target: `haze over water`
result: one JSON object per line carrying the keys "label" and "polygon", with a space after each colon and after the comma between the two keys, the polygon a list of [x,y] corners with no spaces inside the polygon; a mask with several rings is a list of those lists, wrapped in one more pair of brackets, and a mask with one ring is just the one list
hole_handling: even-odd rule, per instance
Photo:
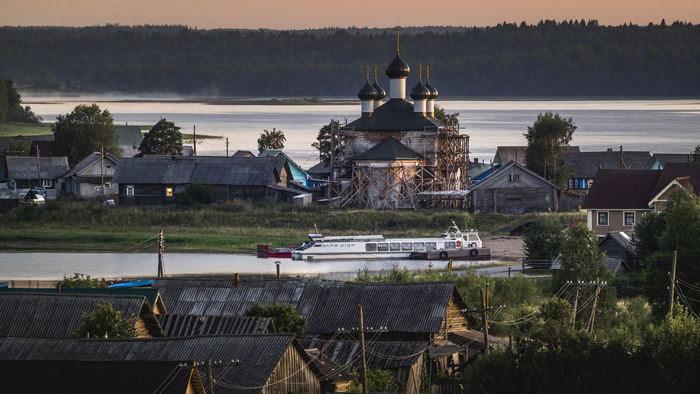
{"label": "haze over water", "polygon": [[[577,129],[570,144],[581,147],[582,151],[618,150],[621,144],[625,150],[648,151],[655,153],[690,153],[700,142],[700,99],[642,100],[494,100],[442,101],[438,99],[437,104],[450,113],[458,112],[462,134],[470,135],[471,158],[488,161],[492,159],[498,146],[525,146],[526,141],[523,135],[536,119],[538,114],[548,111],[556,112],[566,118],[572,117]],[[229,137],[229,155],[240,149],[257,153],[257,139],[263,130],[281,129],[286,137],[285,152],[302,167],[309,168],[318,162],[318,152],[311,148],[320,128],[332,119],[351,122],[360,116],[360,101],[350,97],[357,103],[338,105],[213,105],[204,102],[193,102],[170,98],[148,98],[95,96],[89,97],[34,97],[23,94],[23,101],[47,122],[54,122],[56,117],[70,112],[76,105],[97,103],[101,109],[108,109],[114,117],[115,124],[152,125],[162,118],[172,121],[185,133],[192,133],[194,125],[198,134],[223,136],[222,140],[204,140],[197,143],[197,155],[226,155],[225,137]]]}

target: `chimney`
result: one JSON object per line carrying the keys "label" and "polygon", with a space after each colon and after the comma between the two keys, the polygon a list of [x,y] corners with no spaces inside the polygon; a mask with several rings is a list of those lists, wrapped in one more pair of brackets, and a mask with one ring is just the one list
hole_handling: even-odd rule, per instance
{"label": "chimney", "polygon": [[61,283],[59,283],[61,282],[57,283],[56,288],[57,286],[57,293],[59,293],[60,295],[61,291]]}
{"label": "chimney", "polygon": [[623,152],[623,148],[621,144],[620,149],[620,168],[622,169],[626,169],[626,167],[624,163]]}
{"label": "chimney", "polygon": [[235,286],[238,286],[240,282],[239,275],[240,274],[236,273],[234,274],[235,282]]}
{"label": "chimney", "polygon": [[474,159],[474,164],[479,164],[479,159],[477,158]]}
{"label": "chimney", "polygon": [[176,156],[172,156],[171,159],[171,160],[173,163],[176,162],[177,158]]}
{"label": "chimney", "polygon": [[276,261],[275,263],[276,265],[277,275],[277,279],[280,279],[281,275],[280,270],[281,263],[280,261]]}
{"label": "chimney", "polygon": [[612,148],[608,148],[607,151],[608,152],[613,152]]}

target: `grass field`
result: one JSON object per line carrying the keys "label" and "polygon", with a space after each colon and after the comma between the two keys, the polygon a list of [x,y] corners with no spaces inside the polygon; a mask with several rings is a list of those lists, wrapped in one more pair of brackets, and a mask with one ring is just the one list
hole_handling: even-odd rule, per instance
{"label": "grass field", "polygon": [[39,123],[35,124],[23,123],[13,123],[0,123],[0,136],[16,136],[20,135],[27,136],[44,135],[48,135],[52,134],[51,129],[52,123]]}

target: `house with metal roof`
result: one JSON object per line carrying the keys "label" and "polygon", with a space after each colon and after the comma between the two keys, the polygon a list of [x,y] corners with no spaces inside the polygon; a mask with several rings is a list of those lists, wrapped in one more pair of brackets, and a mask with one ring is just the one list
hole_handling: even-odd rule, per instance
{"label": "house with metal roof", "polygon": [[514,162],[510,162],[469,189],[470,194],[472,213],[493,212],[511,214],[520,214],[528,212],[558,212],[558,195],[561,189],[532,171],[521,165]]}
{"label": "house with metal roof", "polygon": [[277,157],[282,156],[286,159],[291,171],[292,180],[297,182],[306,187],[310,187],[309,182],[309,176],[305,170],[291,159],[284,151],[277,149],[268,149],[259,154],[259,157]]}
{"label": "house with metal roof", "polygon": [[[526,167],[525,154],[528,146],[498,146],[493,160],[494,165],[503,166],[509,162],[514,162]],[[576,146],[563,146],[562,149],[563,153],[575,153],[580,152],[580,147]]]}
{"label": "house with metal roof", "polygon": [[154,314],[158,315],[167,313],[163,300],[158,289],[154,288],[64,288],[25,288],[7,287],[5,288],[0,288],[0,293],[28,293],[51,294],[67,294],[113,295],[142,296],[146,297],[148,303],[152,308]]}
{"label": "house with metal roof", "polygon": [[117,193],[118,189],[117,185],[112,182],[113,175],[116,169],[118,162],[118,158],[106,152],[104,156],[99,152],[94,152],[59,177],[63,179],[65,186],[62,195],[74,197],[80,199],[99,199]]}
{"label": "house with metal roof", "polygon": [[118,184],[120,204],[131,205],[177,205],[177,195],[191,185],[197,183],[211,187],[217,192],[217,203],[224,204],[228,201],[239,200],[261,201],[266,200],[274,202],[289,201],[295,196],[303,193],[289,187],[291,171],[285,157],[242,158],[211,156],[147,156],[139,158],[130,158],[120,159],[112,181]]}
{"label": "house with metal roof", "polygon": [[212,361],[214,391],[218,394],[235,394],[252,393],[271,394],[275,393],[310,394],[321,394],[321,380],[326,378],[292,334],[257,334],[253,335],[207,335],[191,337],[165,338],[109,339],[46,339],[24,338],[0,338],[0,360],[87,361],[107,360],[112,361],[187,361],[189,369],[194,360],[204,386],[208,387],[209,383],[205,365],[208,359]]}
{"label": "house with metal roof", "polygon": [[68,162],[67,157],[22,157],[6,156],[7,174],[13,189],[42,188],[46,189],[46,199],[55,199],[57,196],[57,191],[62,189],[58,184],[60,177],[70,169]]}
{"label": "house with metal roof", "polygon": [[34,393],[67,392],[78,394],[90,394],[94,393],[107,394],[140,393],[205,394],[205,388],[202,382],[199,369],[191,366],[194,360],[172,361],[128,361],[124,360],[114,361],[46,360],[0,360],[0,377],[3,391],[10,393]]}
{"label": "house with metal roof", "polygon": [[114,125],[117,132],[118,139],[117,144],[122,150],[122,158],[133,157],[139,153],[139,147],[143,140],[143,133],[140,126],[119,125],[118,126]]}
{"label": "house with metal roof", "polygon": [[692,154],[676,154],[658,153],[654,153],[651,157],[648,162],[644,168],[646,170],[662,170],[667,163],[688,163],[693,161]]}
{"label": "house with metal roof", "polygon": [[613,151],[613,149],[597,152],[563,152],[562,159],[567,166],[575,170],[574,176],[569,180],[568,189],[589,189],[599,169],[617,169],[640,170],[644,169],[651,157],[650,152],[646,151],[624,151],[621,146],[619,151]]}
{"label": "house with metal roof", "polygon": [[0,293],[0,337],[48,338],[71,338],[72,332],[81,326],[84,313],[93,313],[99,304],[106,302],[112,303],[114,310],[120,311],[125,318],[135,317],[134,325],[138,330],[138,335],[142,337],[163,337],[164,333],[154,314],[151,306],[146,297],[137,295],[52,294],[28,293],[18,293],[4,291]]}
{"label": "house with metal roof", "polygon": [[620,261],[612,272],[620,271],[623,266],[628,270],[632,268],[638,268],[643,265],[643,261],[638,257],[635,246],[632,241],[632,232],[616,231],[611,231],[598,241],[598,245],[601,251],[606,252],[607,259],[615,258],[620,260]]}
{"label": "house with metal roof", "polygon": [[203,335],[233,335],[250,334],[273,333],[277,332],[272,319],[268,317],[221,316],[164,314],[157,316],[160,323],[164,330],[166,337],[177,337]]}

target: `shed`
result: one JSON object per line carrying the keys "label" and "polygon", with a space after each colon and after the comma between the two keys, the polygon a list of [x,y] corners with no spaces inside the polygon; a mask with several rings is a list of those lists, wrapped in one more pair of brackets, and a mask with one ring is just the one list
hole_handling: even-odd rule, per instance
{"label": "shed", "polygon": [[164,334],[146,297],[135,295],[127,296],[115,295],[18,293],[8,292],[3,290],[0,294],[0,337],[52,338],[70,338],[73,331],[79,328],[82,323],[83,314],[95,311],[98,304],[106,302],[112,303],[114,310],[120,311],[124,317],[135,316],[135,326],[139,331],[139,337],[162,337]]}
{"label": "shed", "polygon": [[0,338],[0,360],[107,360],[152,361],[197,360],[199,373],[205,388],[208,383],[206,371],[199,361],[217,360],[213,367],[216,381],[215,392],[219,394],[259,393],[264,394],[282,393],[303,394],[320,394],[320,379],[324,378],[311,359],[291,334],[257,334],[253,335],[208,335],[192,337],[166,338],[107,339],[45,339],[23,338]]}
{"label": "shed", "polygon": [[34,196],[30,189],[9,189],[0,191],[0,211],[5,212],[9,211],[16,208],[20,206],[24,203],[28,203]]}
{"label": "shed", "polygon": [[508,214],[520,214],[528,212],[535,212],[558,211],[558,193],[561,189],[523,166],[514,162],[510,162],[497,171],[469,189],[471,196],[472,213],[494,212]]}
{"label": "shed", "polygon": [[643,264],[643,260],[637,256],[636,249],[632,241],[630,233],[622,231],[611,231],[597,243],[601,251],[605,251],[608,258],[618,258],[623,260],[628,270],[631,268],[640,268]]}

